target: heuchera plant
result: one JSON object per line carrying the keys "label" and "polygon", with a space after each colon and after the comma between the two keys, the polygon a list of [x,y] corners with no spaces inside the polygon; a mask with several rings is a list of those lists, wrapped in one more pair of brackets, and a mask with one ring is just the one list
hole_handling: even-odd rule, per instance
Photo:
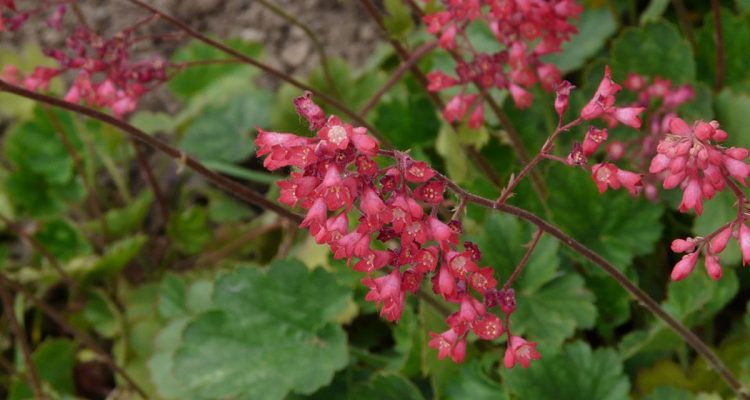
{"label": "heuchera plant", "polygon": [[[465,204],[458,204],[451,218],[445,222],[440,219],[440,207],[449,202],[444,197],[448,180],[427,165],[398,150],[382,150],[364,127],[353,127],[334,116],[327,117],[308,92],[294,101],[297,113],[306,120],[316,137],[310,138],[288,133],[267,132],[259,127],[256,142],[265,167],[271,170],[295,166],[290,179],[278,183],[281,189],[279,201],[292,207],[299,205],[308,211],[301,226],[307,228],[318,244],[327,244],[337,259],[346,259],[353,269],[366,274],[362,281],[370,290],[365,299],[375,302],[384,317],[391,321],[399,321],[407,292],[417,294],[425,277],[431,280],[433,292],[460,308],[445,319],[449,329],[441,333],[431,333],[430,347],[437,349],[439,358],[450,356],[455,363],[464,360],[467,335],[472,332],[481,339],[492,340],[505,333],[509,336],[504,365],[510,368],[517,364],[528,367],[530,360],[541,358],[533,343],[512,334],[509,317],[515,310],[516,299],[510,280],[498,291],[493,267],[481,265],[481,251],[475,244],[468,241],[459,246],[462,229],[460,220]],[[560,116],[558,128],[549,140],[548,145],[560,134],[588,120],[602,119],[612,125],[620,123],[639,129],[641,122],[638,116],[645,108],[638,106],[617,107],[614,95],[622,88],[613,81],[608,67],[597,91],[575,120],[563,126],[562,119],[567,107],[572,84],[565,82],[558,86],[555,108]],[[640,174],[623,170],[610,163],[598,163],[591,167],[593,178],[600,190],[625,188],[633,195],[638,194],[642,186]],[[587,168],[586,160],[606,138],[606,131],[590,127],[582,145],[575,144],[565,163]],[[378,156],[390,159],[392,163],[383,167],[375,161]],[[492,308],[499,305],[503,318],[493,314]]]}
{"label": "heuchera plant", "polygon": [[[614,81],[608,65],[594,94],[570,121],[566,121],[573,84],[563,79],[555,66],[541,62],[541,56],[557,52],[576,30],[572,22],[583,10],[572,0],[467,0],[442,2],[443,8],[423,16],[428,31],[437,37],[437,44],[457,60],[455,76],[437,70],[427,74],[427,91],[436,92],[458,87],[441,113],[448,123],[466,122],[471,129],[483,127],[486,89],[507,90],[518,109],[532,104],[530,89],[539,82],[544,90],[555,92],[554,108],[558,123],[536,156],[512,177],[496,201],[488,200],[492,209],[503,207],[517,186],[543,158],[587,172],[599,191],[625,189],[632,197],[643,195],[652,202],[659,198],[658,183],[665,189],[683,189],[679,211],[702,214],[704,201],[728,188],[737,199],[737,216],[706,236],[673,240],[671,249],[684,255],[671,272],[672,281],[687,278],[703,253],[707,274],[716,281],[723,275],[719,257],[732,237],[739,243],[743,264],[750,263],[750,229],[747,225],[746,198],[740,186],[746,186],[750,170],[748,149],[721,145],[729,136],[716,121],[697,121],[690,125],[677,115],[678,107],[696,96],[690,85],[674,86],[668,79],[629,74],[622,86]],[[341,259],[362,275],[361,283],[369,289],[365,299],[374,303],[385,320],[400,321],[407,295],[432,296],[422,291],[424,281],[428,279],[433,293],[453,308],[442,332],[430,332],[429,346],[437,351],[437,358],[463,362],[470,334],[488,342],[506,336],[504,366],[510,369],[519,364],[524,368],[542,357],[535,342],[515,334],[509,318],[515,312],[517,299],[513,284],[524,265],[523,260],[502,284],[475,242],[462,240],[462,217],[467,206],[467,192],[425,162],[416,159],[407,151],[385,148],[363,126],[353,126],[334,115],[328,115],[313,100],[310,90],[293,101],[297,114],[308,123],[311,137],[259,129],[255,142],[264,167],[271,171],[289,169],[289,178],[278,182],[281,204],[306,210],[300,225],[318,242],[329,247],[335,259]],[[11,65],[4,67],[1,83],[4,90],[98,118],[132,133],[141,131],[119,120],[133,112],[144,95],[170,78],[168,68],[186,68],[160,59],[134,61],[130,49],[139,39],[135,31],[155,18],[146,18],[108,39],[83,26],[67,38],[63,48],[44,51],[59,64],[57,68],[37,67],[27,76]],[[44,13],[51,29],[61,29],[67,3],[50,3],[20,12],[12,0],[0,0],[0,31],[16,30],[32,15]],[[466,30],[475,21],[486,24],[503,49],[490,55],[476,50]],[[62,102],[37,93],[47,90],[52,79],[69,74],[73,82],[67,89]],[[585,123],[585,133],[555,155],[555,140]],[[609,140],[610,131],[621,125],[644,132],[625,140]],[[184,161],[188,156],[155,139],[140,139]],[[189,159],[192,167],[226,186],[227,182],[194,159]],[[626,104],[616,104],[623,85],[635,100]],[[117,120],[93,111],[78,104],[107,109]],[[529,256],[542,233],[542,223],[536,224],[541,229],[527,251]],[[300,216],[272,203],[278,213]],[[581,245],[578,252],[590,251]]]}
{"label": "heuchera plant", "polygon": [[[515,1],[485,0],[443,2],[445,9],[423,16],[428,31],[438,37],[440,47],[449,51],[456,60],[455,77],[441,71],[433,71],[428,74],[429,91],[439,91],[459,85],[460,91],[449,100],[443,112],[443,117],[449,122],[462,121],[469,112],[468,126],[477,130],[484,122],[484,104],[481,96],[468,91],[472,83],[483,89],[495,88],[509,91],[516,106],[523,109],[531,105],[534,96],[527,90],[539,82],[546,91],[552,91],[560,80],[560,72],[554,65],[541,62],[540,56],[561,51],[561,44],[578,31],[570,20],[578,17],[583,8],[571,0],[544,1],[540,0]],[[502,47],[501,51],[491,54],[477,50],[467,35],[466,30],[469,24],[482,22],[491,29],[492,33]]]}

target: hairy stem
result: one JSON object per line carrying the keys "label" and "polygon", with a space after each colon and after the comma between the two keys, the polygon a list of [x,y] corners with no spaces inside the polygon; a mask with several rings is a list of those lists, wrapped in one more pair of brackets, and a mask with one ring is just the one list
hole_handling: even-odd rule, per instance
{"label": "hairy stem", "polygon": [[508,279],[503,286],[501,290],[505,290],[512,286],[512,285],[519,276],[525,266],[528,262],[531,255],[535,249],[544,232],[542,229],[538,229],[534,235],[531,242],[528,246],[527,250]]}
{"label": "hairy stem", "polygon": [[[467,153],[470,159],[474,161],[479,169],[490,181],[493,184],[501,190],[503,187],[503,182],[490,163],[481,153],[472,147],[464,145],[464,149]],[[428,81],[423,71],[415,64],[411,66],[411,71],[434,105],[440,110],[444,109],[445,105],[437,94],[428,90]],[[376,6],[369,0],[361,0],[361,2],[370,16],[376,23],[383,32],[387,35],[387,31],[382,18]],[[401,42],[386,35],[386,37],[404,62],[412,58],[411,54]],[[457,126],[451,125],[453,130],[457,135]]]}
{"label": "hairy stem", "polygon": [[734,374],[727,367],[719,357],[696,335],[680,322],[667,313],[658,303],[609,262],[597,253],[590,249],[545,220],[526,210],[469,193],[464,190],[447,178],[443,177],[448,186],[457,193],[467,196],[469,202],[487,208],[493,209],[513,215],[525,220],[537,226],[541,230],[556,238],[561,242],[599,267],[627,291],[644,307],[660,319],[672,330],[676,333],[699,354],[703,357],[720,376],[735,392],[739,399],[750,399],[746,389]]}
{"label": "hairy stem", "polygon": [[[507,115],[497,103],[482,86],[475,82],[474,85],[479,91],[482,98],[488,105],[500,122],[506,133],[510,143],[509,143],[519,161],[523,164],[527,164],[530,158],[525,148],[518,132]],[[544,201],[546,190],[541,176],[536,173],[532,172],[532,181],[534,189],[539,196],[540,200]],[[424,17],[424,13],[420,7],[412,0],[408,0],[407,3],[415,14],[421,19]],[[462,61],[462,57],[456,51],[448,51],[456,62]]]}
{"label": "hairy stem", "polygon": [[507,186],[503,191],[498,200],[499,203],[503,203],[508,199],[522,179],[530,173],[538,163],[549,156],[549,153],[552,149],[555,140],[560,134],[581,123],[581,119],[577,119],[563,126],[559,126],[550,136],[540,150],[531,160],[526,163],[520,173],[512,178]]}
{"label": "hairy stem", "polygon": [[[706,360],[709,364],[735,392],[739,398],[750,399],[745,389],[740,382],[721,360],[703,341],[680,322],[671,316],[652,298],[604,258],[542,218],[526,210],[476,195],[465,190],[443,175],[438,175],[441,180],[460,197],[466,198],[467,202],[486,208],[510,214],[527,221],[554,237],[577,253],[597,265],[633,296],[638,302],[660,319]],[[301,222],[304,217],[271,201],[240,184],[210,170],[197,160],[174,148],[166,143],[152,137],[125,122],[100,112],[76,104],[72,104],[46,95],[35,93],[0,80],[0,91],[5,91],[51,105],[62,108],[96,119],[113,126],[178,160],[227,192],[253,204],[259,205],[295,222]],[[381,155],[394,157],[395,152],[391,150],[381,150]]]}
{"label": "hairy stem", "polygon": [[359,116],[357,112],[351,109],[339,101],[297,80],[284,72],[271,67],[259,61],[249,57],[195,30],[185,23],[171,16],[140,0],[126,0],[129,2],[146,10],[185,32],[188,35],[222,52],[238,59],[245,63],[253,66],[300,89],[309,91],[322,100],[343,113],[362,126],[379,139],[384,146],[391,147],[390,141],[380,132],[373,126]]}
{"label": "hairy stem", "polygon": [[43,103],[75,112],[98,120],[121,130],[137,140],[170,156],[180,164],[186,166],[215,183],[225,188],[229,188],[234,195],[246,201],[277,213],[282,216],[301,222],[303,217],[283,207],[235,181],[217,173],[209,169],[196,159],[160,140],[117,118],[90,108],[71,103],[49,96],[33,92],[0,80],[0,91],[5,91]]}

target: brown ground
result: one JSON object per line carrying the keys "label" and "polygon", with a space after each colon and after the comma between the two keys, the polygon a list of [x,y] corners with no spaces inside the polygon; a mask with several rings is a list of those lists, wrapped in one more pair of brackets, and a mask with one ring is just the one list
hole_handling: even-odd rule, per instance
{"label": "brown ground", "polygon": [[[272,12],[259,2],[252,0],[150,0],[154,6],[188,23],[199,31],[220,38],[239,38],[262,42],[265,46],[265,61],[273,66],[295,74],[305,73],[316,64],[318,59],[311,42],[300,28],[293,26]],[[308,25],[324,44],[329,56],[343,57],[354,65],[362,64],[374,48],[379,32],[357,0],[267,0],[295,18]],[[80,7],[90,24],[103,34],[112,34],[146,15],[140,9],[124,0],[79,0]],[[30,21],[18,33],[11,35],[13,42],[18,43],[24,40],[40,40],[44,46],[54,46],[60,43],[64,33],[49,29],[46,24],[46,17],[39,16]],[[158,40],[146,43],[140,50],[151,51],[166,56],[177,47],[178,43]],[[168,24],[157,22],[147,27],[149,31],[164,33]],[[65,17],[66,24],[73,26],[77,20],[70,11]],[[23,0],[18,3],[20,8],[24,9]]]}

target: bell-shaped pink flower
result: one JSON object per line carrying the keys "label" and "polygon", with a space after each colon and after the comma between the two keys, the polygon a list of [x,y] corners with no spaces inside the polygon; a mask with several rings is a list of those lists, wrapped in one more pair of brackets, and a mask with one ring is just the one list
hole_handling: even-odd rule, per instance
{"label": "bell-shaped pink flower", "polygon": [[684,279],[692,272],[696,265],[699,256],[699,252],[694,252],[683,256],[681,260],[675,265],[671,273],[671,279],[674,281],[678,281]]}
{"label": "bell-shaped pink flower", "polygon": [[517,364],[521,364],[522,368],[527,368],[530,364],[531,360],[536,360],[541,359],[541,355],[536,349],[536,343],[527,341],[521,337],[517,336],[511,336],[504,357],[504,364],[506,368],[512,368]]}

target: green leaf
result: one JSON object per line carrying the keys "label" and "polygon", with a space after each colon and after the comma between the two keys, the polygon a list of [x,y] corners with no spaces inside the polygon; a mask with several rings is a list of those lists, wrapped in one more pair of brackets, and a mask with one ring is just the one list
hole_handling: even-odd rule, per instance
{"label": "green leaf", "polygon": [[629,384],[627,376],[623,373],[623,365],[616,352],[611,349],[599,349],[593,352],[587,344],[580,342],[575,342],[565,346],[564,351],[554,356],[533,362],[529,368],[525,370],[517,367],[504,372],[505,381],[510,390],[519,398],[544,400],[548,399],[563,400],[596,399],[603,400],[623,400],[628,399]]}
{"label": "green leaf", "polygon": [[[149,190],[145,190],[138,195],[131,203],[122,208],[108,210],[104,216],[108,234],[110,238],[121,238],[138,230],[142,227],[150,209],[154,204],[154,198],[153,193]],[[101,230],[102,228],[99,221],[91,221],[85,224],[85,230],[98,234],[102,234]]]}
{"label": "green leaf", "polygon": [[401,0],[385,0],[383,3],[388,14],[383,19],[383,23],[390,36],[397,39],[404,38],[413,27],[413,20],[409,9]]}
{"label": "green leaf", "polygon": [[87,294],[86,303],[86,307],[83,311],[83,317],[99,334],[107,338],[113,338],[119,333],[118,316],[117,306],[108,298],[105,292],[99,289],[93,289]]}
{"label": "green leaf", "polygon": [[77,345],[72,341],[65,339],[47,339],[35,350],[32,356],[32,360],[36,367],[40,378],[48,384],[57,392],[61,394],[75,394],[75,386],[73,378],[73,370],[76,360],[76,353]]}
{"label": "green leaf", "polygon": [[269,125],[270,106],[273,100],[273,96],[270,92],[258,90],[240,94],[231,98],[225,102],[218,102],[208,105],[205,109],[188,127],[180,143],[180,147],[188,153],[204,161],[233,163],[241,161],[249,157],[254,151],[255,147],[252,141],[253,134],[256,126],[265,126]]}
{"label": "green leaf", "polygon": [[599,193],[589,173],[571,168],[555,168],[546,180],[550,191],[549,206],[554,213],[553,220],[567,233],[601,255],[621,270],[625,270],[636,256],[649,254],[662,233],[660,219],[663,209],[660,205],[649,202],[643,199],[634,199],[624,190],[615,191],[610,189],[603,194]]}
{"label": "green leaf", "polygon": [[71,180],[74,173],[73,161],[61,138],[62,133],[58,127],[62,127],[67,138],[71,145],[80,149],[81,144],[74,132],[72,117],[67,113],[59,111],[49,111],[54,117],[55,123],[41,107],[37,107],[34,111],[34,118],[27,122],[20,124],[9,132],[5,140],[5,154],[9,161],[16,167],[42,176],[50,183],[63,184]]}
{"label": "green leaf", "polygon": [[670,1],[668,0],[651,0],[648,6],[642,13],[640,17],[639,21],[641,25],[648,23],[654,22],[658,21],[666,10],[669,5]]}
{"label": "green leaf", "polygon": [[137,234],[117,241],[108,246],[101,258],[97,260],[89,273],[88,278],[91,279],[115,275],[118,273],[141,252],[141,250],[148,240],[147,235]]}
{"label": "green leaf", "polygon": [[693,400],[694,398],[693,394],[687,391],[669,386],[660,386],[643,398],[643,400]]}
{"label": "green leaf", "polygon": [[423,145],[430,145],[434,140],[440,127],[440,122],[436,115],[436,110],[426,95],[421,93],[409,93],[405,99],[394,97],[387,101],[381,102],[376,109],[375,126],[387,137],[392,141],[395,147],[404,150]]}
{"label": "green leaf", "polygon": [[205,208],[196,206],[189,208],[178,214],[172,216],[167,227],[167,232],[179,249],[188,254],[194,254],[200,252],[205,245],[210,241],[212,234],[208,227],[208,214]]}
{"label": "green leaf", "polygon": [[562,52],[545,56],[544,61],[553,63],[564,73],[576,70],[583,66],[586,61],[601,51],[607,41],[615,32],[617,28],[617,24],[607,7],[591,8],[587,7],[581,15],[577,25],[578,33],[573,35],[571,39],[562,45]]}
{"label": "green leaf", "polygon": [[469,168],[466,152],[461,143],[460,137],[453,132],[453,128],[445,122],[440,129],[435,144],[435,148],[437,152],[445,161],[445,166],[448,176],[457,183],[461,184],[467,182],[472,179],[473,175],[475,174],[474,170]]}
{"label": "green leaf", "polygon": [[[737,295],[739,284],[735,271],[726,268],[720,283],[710,279],[700,266],[687,278],[681,281],[668,283],[668,298],[661,305],[670,315],[683,322],[690,328],[709,320],[714,316]],[[660,320],[654,320],[647,328],[629,333],[620,341],[619,350],[624,360],[639,353],[648,352],[660,352],[669,351],[683,345],[683,341]]]}
{"label": "green leaf", "polygon": [[460,400],[464,399],[483,400],[503,400],[507,398],[504,387],[495,379],[488,376],[485,371],[487,368],[488,361],[496,361],[489,357],[484,357],[481,362],[475,359],[469,360],[463,364],[458,373],[447,385],[443,398],[447,400]]}
{"label": "green leaf", "polygon": [[[240,73],[245,76],[245,79],[250,80],[259,73],[257,69],[245,64],[239,62],[235,63],[222,63],[192,66],[185,69],[169,80],[168,84],[173,93],[182,100],[187,100],[192,96],[210,86],[219,79],[231,73]],[[176,64],[193,61],[220,60],[230,58],[226,54],[207,44],[197,42],[193,42],[175,52],[171,61]],[[236,40],[229,40],[224,43],[251,58],[256,58],[260,56],[262,49],[261,44]]]}
{"label": "green leaf", "polygon": [[745,14],[749,12],[750,12],[750,0],[735,0],[736,5],[739,12]]}
{"label": "green leaf", "polygon": [[721,123],[722,128],[728,132],[730,143],[745,147],[750,147],[750,111],[750,94],[734,89],[726,88],[717,96],[715,104],[718,119]]}
{"label": "green leaf", "polygon": [[34,217],[41,217],[57,215],[65,211],[68,202],[76,202],[82,200],[85,194],[84,188],[79,179],[73,179],[65,183],[61,184],[48,181],[45,176],[36,174],[27,170],[19,169],[10,173],[4,182],[4,186],[15,209],[21,214],[27,214]]}
{"label": "green leaf", "polygon": [[43,223],[41,228],[34,236],[54,257],[62,262],[65,262],[76,256],[86,255],[91,252],[91,247],[87,241],[75,227],[65,220],[60,218],[56,218]]}
{"label": "green leaf", "polygon": [[[381,70],[370,70],[354,73],[350,63],[340,58],[330,58],[328,63],[332,78],[338,91],[338,95],[332,95],[343,104],[354,110],[360,110],[384,84],[388,78]],[[330,95],[331,91],[320,66],[311,71],[308,84],[312,87]],[[316,102],[328,112],[344,117],[340,110],[330,107],[322,101],[313,97]],[[287,108],[290,114],[295,116],[293,121],[301,119],[296,114],[288,99],[284,99],[283,107]],[[302,95],[302,91],[295,88],[293,98]]]}
{"label": "green leaf", "polygon": [[[5,182],[5,186],[16,208],[33,216],[53,215],[64,211],[66,201],[78,201],[83,197],[84,191],[75,173],[73,160],[61,138],[62,133],[59,128],[63,130],[70,146],[77,151],[81,150],[82,144],[75,132],[72,118],[69,113],[55,110],[48,113],[38,105],[34,110],[33,118],[11,129],[4,140],[4,153],[13,168]],[[54,116],[54,122],[49,116]]]}
{"label": "green leaf", "polygon": [[333,276],[321,269],[310,271],[298,261],[280,261],[271,265],[266,273],[255,266],[240,268],[219,278],[214,291],[212,310],[202,314],[192,320],[184,330],[182,341],[174,356],[175,377],[193,398],[248,398],[281,399],[291,391],[302,394],[309,394],[331,381],[335,371],[344,367],[347,362],[346,337],[340,326],[330,323],[345,307],[351,295],[348,289],[338,286]]}
{"label": "green leaf", "polygon": [[727,304],[732,300],[737,293],[739,288],[738,278],[733,269],[726,270],[720,282],[716,282],[710,279],[704,270],[697,269],[685,280],[668,283],[668,298],[662,305],[664,309],[676,318],[682,321],[689,327],[709,320]]}
{"label": "green leaf", "polygon": [[365,384],[356,386],[350,395],[352,399],[372,400],[420,400],[424,398],[417,387],[407,379],[402,376],[391,373],[379,373],[375,375]]}
{"label": "green leaf", "polygon": [[612,43],[612,70],[616,81],[621,82],[629,72],[633,72],[652,77],[659,76],[672,80],[676,83],[692,82],[696,75],[696,67],[692,51],[688,43],[680,34],[676,27],[670,23],[663,21],[647,24],[641,27],[626,28]]}
{"label": "green leaf", "polygon": [[480,20],[476,20],[470,23],[469,23],[465,30],[469,40],[477,51],[483,53],[495,53],[501,51],[502,47],[492,31],[490,29],[487,24]]}
{"label": "green leaf", "polygon": [[[695,218],[694,223],[693,231],[695,235],[705,236],[713,232],[724,224],[736,218],[737,212],[736,197],[730,193],[724,192],[720,192],[711,200],[705,202],[703,214],[699,217]],[[719,255],[720,261],[724,267],[731,267],[739,265],[741,258],[740,250],[736,240],[730,240],[725,250]],[[702,270],[697,272],[703,273]]]}
{"label": "green leaf", "polygon": [[163,112],[143,111],[137,111],[129,120],[130,124],[149,134],[155,134],[158,132],[164,132],[171,133],[175,128],[175,122],[172,116]]}
{"label": "green leaf", "polygon": [[420,361],[422,336],[418,324],[417,316],[410,306],[405,305],[404,310],[398,324],[393,324],[391,327],[395,343],[394,348],[396,354],[392,362],[387,365],[387,368],[400,372],[407,376],[419,376],[421,367]]}
{"label": "green leaf", "polygon": [[[748,20],[725,9],[721,9],[721,25],[723,37],[724,64],[723,71],[724,76],[723,85],[729,85],[746,81],[750,78],[750,61],[747,56],[750,51],[750,42],[746,40],[732,40],[735,38],[750,37],[750,27]],[[714,86],[716,75],[716,48],[714,36],[715,32],[714,13],[707,13],[704,18],[703,25],[696,37],[696,56],[699,78]]]}
{"label": "green leaf", "polygon": [[179,278],[172,274],[167,274],[161,282],[161,287],[159,292],[158,309],[159,315],[164,319],[171,319],[186,315],[186,291],[185,284]]}
{"label": "green leaf", "polygon": [[[546,351],[553,351],[559,348],[563,341],[574,333],[577,328],[589,328],[594,325],[596,314],[592,294],[584,287],[582,278],[572,271],[562,276],[559,271],[558,242],[549,236],[543,236],[528,261],[520,278],[514,286],[516,290],[517,308],[510,319],[514,334],[524,334],[532,340],[539,342],[540,348]],[[532,236],[532,228],[509,215],[492,214],[482,226],[482,233],[477,237],[476,241],[483,253],[484,262],[492,263],[499,277],[508,277],[527,250],[523,245],[530,241]]]}
{"label": "green leaf", "polygon": [[174,374],[174,353],[181,343],[183,330],[193,317],[211,308],[212,304],[212,295],[214,287],[213,281],[205,280],[198,280],[188,285],[184,279],[175,275],[167,275],[162,282],[158,297],[158,310],[161,318],[166,322],[156,336],[152,353],[147,363],[151,379],[154,383],[160,396],[166,399],[180,399],[188,397],[189,393],[186,389],[176,378]]}

